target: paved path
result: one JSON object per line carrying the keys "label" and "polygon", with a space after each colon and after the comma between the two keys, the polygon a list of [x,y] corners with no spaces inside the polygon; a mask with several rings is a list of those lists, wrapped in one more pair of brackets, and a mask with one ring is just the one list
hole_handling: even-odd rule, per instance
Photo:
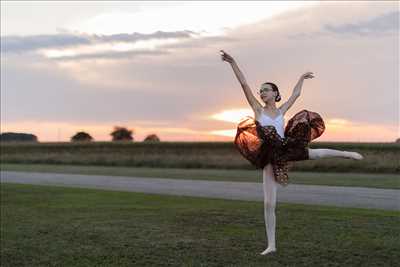
{"label": "paved path", "polygon": [[[141,192],[161,194],[193,196],[201,197],[257,201],[263,201],[263,191],[261,183],[239,182],[231,182],[154,178],[112,176],[92,175],[60,174],[52,173],[23,172],[1,171],[1,182],[23,183],[45,185],[90,188],[124,191]],[[378,189],[357,187],[322,186],[289,184],[287,187],[278,186],[277,195],[277,202],[312,204],[346,207],[371,208],[393,210],[400,210],[400,190],[388,189]]]}

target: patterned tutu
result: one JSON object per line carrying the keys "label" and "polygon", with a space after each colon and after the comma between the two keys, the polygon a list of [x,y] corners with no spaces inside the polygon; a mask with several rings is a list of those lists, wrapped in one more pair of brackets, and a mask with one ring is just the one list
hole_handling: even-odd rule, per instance
{"label": "patterned tutu", "polygon": [[263,169],[268,163],[272,163],[275,180],[283,186],[287,186],[289,180],[288,173],[290,166],[289,161],[299,161],[309,159],[308,150],[308,146],[311,141],[321,136],[325,129],[325,125],[321,116],[317,113],[306,110],[302,110],[293,116],[288,122],[285,128],[285,137],[281,138],[273,125],[262,126],[254,118],[247,116],[238,124],[237,131],[234,141],[235,145],[241,154],[257,168]]}

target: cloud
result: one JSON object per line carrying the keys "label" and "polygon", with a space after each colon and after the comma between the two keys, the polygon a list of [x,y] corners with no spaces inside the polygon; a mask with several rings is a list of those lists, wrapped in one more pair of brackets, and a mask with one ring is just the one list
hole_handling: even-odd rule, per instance
{"label": "cloud", "polygon": [[14,52],[18,53],[27,52],[38,49],[60,47],[73,46],[91,43],[90,39],[84,36],[73,35],[69,34],[60,34],[56,35],[46,35],[24,36],[7,36],[1,37],[1,52],[4,53]]}
{"label": "cloud", "polygon": [[399,16],[400,12],[396,11],[397,12],[391,12],[375,17],[374,18],[357,23],[351,24],[346,24],[335,26],[336,25],[325,24],[322,29],[327,32],[338,34],[353,34],[362,36],[367,35],[374,34],[382,34],[389,33],[398,32],[399,28]]}
{"label": "cloud", "polygon": [[157,39],[187,39],[197,35],[197,33],[185,30],[187,31],[164,32],[160,31],[148,34],[137,33],[127,34],[97,35],[95,34],[92,35],[88,34],[66,33],[47,35],[19,36],[7,36],[1,37],[1,53],[20,53],[33,51],[43,49],[53,49],[71,47],[83,45],[91,45],[105,43],[125,42],[129,43]]}
{"label": "cloud", "polygon": [[[151,52],[146,57],[136,56],[141,54],[140,50],[132,51],[103,51],[96,54],[77,54],[75,59],[91,59],[87,60],[50,60],[35,53],[2,57],[1,80],[1,114],[3,124],[33,119],[58,122],[70,121],[83,124],[87,123],[112,125],[127,122],[134,127],[144,121],[167,124],[162,126],[191,129],[197,131],[235,129],[236,124],[209,119],[210,115],[232,109],[249,108],[248,104],[241,88],[229,65],[221,61],[218,50],[224,49],[235,57],[251,88],[255,89],[261,82],[272,81],[278,83],[282,96],[282,102],[276,103],[278,107],[288,99],[299,76],[305,71],[313,71],[317,77],[304,83],[301,96],[286,115],[287,119],[303,108],[318,112],[328,123],[330,118],[338,118],[355,123],[369,123],[375,127],[384,129],[388,125],[397,125],[399,117],[398,72],[398,35],[389,30],[387,35],[377,38],[372,35],[362,36],[353,33],[353,38],[321,38],[298,40],[288,39],[286,35],[310,29],[315,32],[327,25],[338,27],[345,25],[365,25],[379,14],[392,13],[372,6],[361,15],[354,16],[354,9],[349,10],[345,5],[332,11],[331,6],[309,11],[293,12],[284,18],[270,20],[229,31],[227,35],[220,38],[185,38],[176,43],[159,45],[154,51],[164,51],[163,56],[150,56]],[[360,132],[361,138],[376,138],[377,132]],[[341,34],[325,31],[328,36],[336,36]],[[91,60],[97,57],[108,60]],[[129,56],[129,60],[120,60]]]}
{"label": "cloud", "polygon": [[333,36],[331,35],[342,37],[354,36],[361,37],[377,36],[390,35],[394,33],[398,34],[399,30],[399,23],[400,11],[395,11],[393,12],[389,12],[367,19],[354,23],[335,24],[333,23],[325,23],[321,25],[319,30],[312,32],[307,33],[303,32],[288,35],[289,38],[296,39],[313,38],[323,36]]}
{"label": "cloud", "polygon": [[151,42],[143,43],[140,48],[130,47],[126,47],[131,51],[119,51],[111,50],[106,48],[102,51],[98,52],[89,50],[87,53],[78,51],[68,56],[68,52],[62,55],[62,51],[58,52],[59,56],[51,56],[50,52],[48,57],[54,58],[59,61],[74,61],[92,59],[126,60],[130,60],[134,57],[143,55],[154,56],[172,54],[177,50],[198,49],[203,49],[207,47],[220,45],[240,41],[236,39],[222,36],[213,36],[211,37],[205,37],[183,40],[172,40],[168,42],[164,42],[162,41],[158,43]]}
{"label": "cloud", "polygon": [[167,51],[156,50],[152,51],[153,50],[135,50],[133,51],[127,51],[119,52],[113,51],[96,53],[72,55],[73,56],[62,56],[57,58],[57,60],[65,61],[74,60],[98,59],[130,59],[135,56],[144,55],[165,55],[171,53]]}
{"label": "cloud", "polygon": [[180,42],[169,44],[162,45],[163,48],[190,48],[188,49],[197,48],[204,48],[210,46],[217,45],[221,45],[229,43],[236,43],[240,42],[240,38],[233,37],[227,36],[208,36],[210,37],[206,37],[191,39],[189,40],[184,42]]}
{"label": "cloud", "polygon": [[2,42],[1,51],[7,55],[19,55],[30,52],[35,52],[29,54],[35,54],[61,61],[74,61],[96,59],[103,59],[113,60],[130,59],[133,57],[141,55],[156,56],[168,54],[178,49],[195,48],[202,48],[223,43],[237,41],[237,39],[223,36],[209,36],[194,32],[185,30],[186,31],[166,32],[158,31],[151,34],[143,34],[139,33],[127,34],[100,35],[96,34],[78,34],[64,33],[53,35],[41,35],[21,37],[19,36],[8,36],[2,37]]}

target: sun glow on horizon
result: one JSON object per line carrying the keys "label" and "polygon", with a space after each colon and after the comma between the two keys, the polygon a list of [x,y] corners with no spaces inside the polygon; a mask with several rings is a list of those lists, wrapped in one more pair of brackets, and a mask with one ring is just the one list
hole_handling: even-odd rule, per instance
{"label": "sun glow on horizon", "polygon": [[[79,131],[83,131],[87,132],[93,137],[95,141],[111,141],[110,133],[114,124],[89,123],[69,122],[26,121],[17,123],[1,123],[1,132],[21,132],[35,134],[38,138],[39,142],[58,141],[70,141],[71,136]],[[129,125],[134,125],[134,135],[135,141],[141,141],[149,134],[155,134],[160,137],[161,141],[232,141],[236,134],[237,129],[234,123],[230,129],[203,131],[195,130],[188,127],[170,127],[171,123],[156,122],[150,123],[147,121],[139,122],[132,122],[118,123],[126,126],[130,129]],[[398,137],[398,129],[396,125],[389,125],[385,126],[372,124],[350,123],[347,125],[342,125],[331,123],[331,119],[327,119],[325,124],[326,129],[322,136],[316,139],[317,142],[333,141],[344,142],[348,141],[359,142],[394,142]]]}
{"label": "sun glow on horizon", "polygon": [[235,137],[236,135],[236,129],[232,130],[218,130],[210,131],[210,134],[222,136],[231,137]]}
{"label": "sun glow on horizon", "polygon": [[245,117],[248,116],[254,117],[254,112],[250,109],[235,109],[233,110],[228,110],[218,113],[214,114],[210,116],[211,119],[229,122],[238,123]]}
{"label": "sun glow on horizon", "polygon": [[[397,137],[397,130],[395,126],[384,127],[371,124],[352,122],[352,121],[340,118],[328,118],[324,119],[325,125],[325,131],[322,136],[316,139],[316,141],[355,141],[359,142],[365,139],[365,132],[369,133],[373,138],[369,137],[369,141],[395,140]],[[212,135],[234,138],[237,132],[237,124],[246,116],[255,117],[251,109],[237,109],[235,110],[229,110],[214,114],[209,118],[234,123],[233,129],[215,130],[208,132]]]}
{"label": "sun glow on horizon", "polygon": [[328,124],[333,125],[350,125],[351,123],[351,121],[343,119],[337,118],[332,118],[327,121]]}

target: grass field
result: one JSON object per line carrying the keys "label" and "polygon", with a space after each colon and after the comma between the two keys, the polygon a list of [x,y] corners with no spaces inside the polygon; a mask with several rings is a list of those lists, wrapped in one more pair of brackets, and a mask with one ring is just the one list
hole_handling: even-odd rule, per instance
{"label": "grass field", "polygon": [[[57,165],[51,164],[1,164],[0,167],[3,172],[7,170],[14,171],[43,172],[98,175],[123,176],[169,178],[180,179],[203,180],[225,181],[248,182],[257,182],[262,183],[262,174],[261,170],[247,170],[205,169],[158,168],[135,167],[105,166]],[[289,172],[290,183],[297,184],[340,186],[353,186],[394,189],[400,189],[400,174],[382,174],[374,173],[370,174],[360,173],[337,173],[315,172]]]}
{"label": "grass field", "polygon": [[[41,164],[91,165],[106,166],[119,166],[165,168],[224,169],[253,170],[255,169],[239,152],[232,142],[160,142],[156,143],[136,142],[103,142],[81,143],[7,143],[1,142],[1,163]],[[312,142],[309,148],[327,148],[359,152],[365,157],[362,161],[340,158],[331,158],[293,162],[292,171],[375,173],[395,173],[400,174],[400,163],[399,159],[400,143],[342,143]]]}
{"label": "grass field", "polygon": [[400,217],[399,212],[287,204],[279,203],[276,210],[277,226],[277,252],[266,256],[259,255],[266,247],[266,241],[263,211],[263,203],[256,202],[155,195],[136,193],[42,186],[1,184],[1,266],[308,266],[396,266],[400,260]]}

